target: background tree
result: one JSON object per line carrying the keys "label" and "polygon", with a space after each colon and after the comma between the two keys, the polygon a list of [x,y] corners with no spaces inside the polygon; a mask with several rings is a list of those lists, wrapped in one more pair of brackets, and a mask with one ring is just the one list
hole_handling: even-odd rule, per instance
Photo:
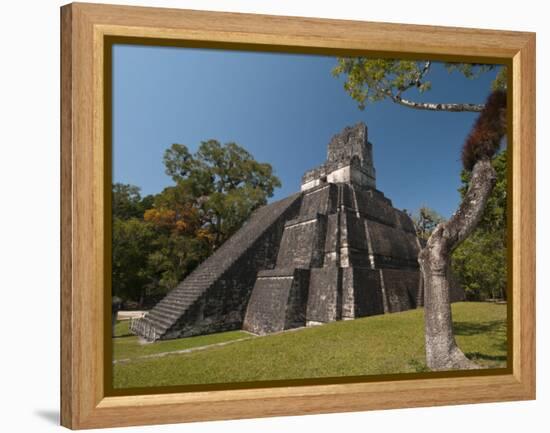
{"label": "background tree", "polygon": [[155,270],[155,277],[157,292],[161,294],[165,293],[174,287],[203,260],[213,251],[212,237],[208,229],[204,227],[204,221],[200,219],[199,211],[195,206],[195,198],[186,186],[182,184],[167,188],[155,198],[153,207],[145,212],[143,219],[155,228],[154,250],[149,259],[151,267]]}
{"label": "background tree", "polygon": [[270,165],[256,161],[250,153],[235,143],[221,144],[215,140],[203,141],[196,153],[191,154],[186,146],[176,143],[166,150],[164,157],[166,172],[174,181],[174,185],[166,188],[159,194],[142,198],[137,186],[114,183],[112,197],[113,219],[113,293],[126,301],[135,301],[141,308],[147,300],[164,294],[173,288],[241,226],[255,209],[266,203],[276,187],[280,186],[280,181],[273,173]]}
{"label": "background tree", "polygon": [[[454,249],[470,235],[481,219],[485,206],[495,183],[496,174],[491,162],[499,147],[506,128],[506,69],[502,67],[493,83],[494,91],[485,104],[457,103],[432,103],[416,102],[403,97],[404,93],[414,88],[423,93],[432,87],[427,78],[432,66],[431,61],[413,61],[356,57],[339,59],[333,71],[334,76],[346,75],[344,88],[359,104],[359,108],[364,109],[366,104],[388,99],[395,103],[414,109],[437,111],[471,111],[481,113],[463,148],[462,160],[464,169],[470,173],[469,184],[457,211],[449,220],[438,225],[419,254],[419,262],[424,282],[425,343],[427,366],[433,370],[476,368],[475,364],[469,361],[457,345],[454,337],[449,290],[450,255]],[[468,78],[474,78],[482,73],[495,68],[495,65],[467,64],[445,64],[449,72],[458,71]]]}
{"label": "background tree", "polygon": [[422,206],[415,215],[412,216],[413,223],[414,223],[417,236],[422,240],[427,241],[427,240],[437,225],[446,220],[441,215],[434,210],[426,206]]}
{"label": "background tree", "polygon": [[[496,173],[496,183],[492,193],[488,200],[482,217],[476,229],[452,254],[452,269],[461,286],[465,289],[467,298],[472,300],[497,299],[506,299],[507,267],[507,227],[506,220],[507,198],[507,150],[503,150],[493,161],[492,164]],[[464,197],[470,180],[470,172],[462,171],[462,179],[461,196]]]}
{"label": "background tree", "polygon": [[267,203],[267,198],[272,196],[274,189],[281,186],[279,179],[274,175],[270,164],[257,162],[250,153],[235,143],[228,143],[222,146],[216,139],[202,142],[197,152],[193,156],[186,146],[181,144],[174,144],[165,152],[164,159],[167,174],[176,182],[176,186],[181,192],[180,197],[185,196],[192,199],[192,207],[198,211],[198,215],[204,228],[210,232],[213,238],[213,247],[216,248],[235,232],[255,209]]}
{"label": "background tree", "polygon": [[143,198],[141,196],[139,187],[130,184],[114,183],[112,189],[112,213],[115,218],[119,218],[125,220],[132,218],[142,218],[145,210],[151,207],[155,196],[150,195]]}
{"label": "background tree", "polygon": [[154,196],[141,197],[139,188],[133,185],[118,183],[114,183],[112,189],[112,211],[113,215],[112,238],[112,291],[114,296],[118,297],[123,301],[133,301],[142,306],[146,295],[146,286],[152,282],[152,271],[149,266],[148,257],[152,251],[154,235],[153,227],[143,221],[144,210],[151,206]]}
{"label": "background tree", "polygon": [[112,251],[112,293],[124,301],[134,301],[141,307],[145,300],[147,286],[152,282],[153,272],[149,265],[149,255],[153,249],[154,231],[150,225],[137,218],[131,218],[126,220],[119,218],[114,218],[113,222]]}

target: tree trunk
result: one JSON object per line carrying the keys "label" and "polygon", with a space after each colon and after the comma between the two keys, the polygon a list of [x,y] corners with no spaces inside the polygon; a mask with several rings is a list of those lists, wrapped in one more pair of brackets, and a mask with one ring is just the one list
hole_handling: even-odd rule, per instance
{"label": "tree trunk", "polygon": [[473,168],[468,190],[456,213],[448,221],[438,225],[419,254],[419,262],[424,282],[425,303],[424,307],[425,315],[425,338],[427,366],[433,370],[466,369],[479,368],[476,364],[469,360],[458,347],[454,338],[449,288],[449,279],[450,259],[452,251],[474,230],[482,216],[487,201],[492,191],[496,181],[496,173],[489,158],[484,158],[477,161]]}

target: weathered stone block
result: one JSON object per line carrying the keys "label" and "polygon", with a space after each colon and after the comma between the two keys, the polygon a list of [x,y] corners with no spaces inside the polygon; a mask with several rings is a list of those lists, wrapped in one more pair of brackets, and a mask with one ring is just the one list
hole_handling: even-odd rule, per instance
{"label": "weathered stone block", "polygon": [[318,188],[314,188],[304,193],[300,213],[300,218],[313,218],[318,214],[327,214],[336,212],[337,203],[338,189],[336,184],[326,184]]}
{"label": "weathered stone block", "polygon": [[323,247],[325,242],[326,226],[327,219],[325,215],[316,214],[313,218],[309,217],[296,219],[288,222],[285,226],[277,259],[277,268],[308,268],[322,265],[324,257]]}
{"label": "weathered stone block", "polygon": [[314,188],[325,183],[352,183],[360,186],[374,188],[376,187],[376,177],[372,154],[372,145],[367,139],[367,128],[365,124],[361,122],[354,126],[344,128],[344,130],[332,137],[331,141],[329,142],[327,154],[327,161],[317,168],[307,171],[302,179],[301,191],[305,191],[311,188]]}
{"label": "weathered stone block", "polygon": [[339,266],[340,264],[340,213],[335,213],[327,216],[327,228],[324,249],[324,266]]}
{"label": "weathered stone block", "polygon": [[368,229],[377,267],[386,268],[384,267],[403,268],[418,268],[417,259],[419,248],[416,236],[413,234],[388,225],[373,221],[368,221]]}
{"label": "weathered stone block", "polygon": [[346,238],[342,241],[342,246],[347,246],[356,250],[360,250],[368,256],[369,250],[368,239],[366,231],[366,222],[365,218],[356,215],[358,214],[349,210],[342,213],[343,220],[342,224],[346,232]]}
{"label": "weathered stone block", "polygon": [[371,189],[357,188],[349,185],[350,193],[354,202],[352,207],[360,212],[364,216],[371,220],[377,221],[385,224],[395,226],[396,224],[396,217],[395,210],[392,206],[391,201],[384,197],[379,191]]}
{"label": "weathered stone block", "polygon": [[395,209],[397,210],[395,210],[398,222],[398,227],[405,231],[414,235],[416,235],[414,224],[411,218],[405,212]]}
{"label": "weathered stone block", "polygon": [[[339,166],[351,166],[355,169],[364,173],[366,178],[361,185],[375,187],[375,171],[373,162],[372,145],[368,140],[368,131],[366,126],[362,121],[356,125],[344,128],[341,132],[333,136],[328,144],[327,155],[327,164]],[[345,179],[344,182],[350,182],[350,179]]]}
{"label": "weathered stone block", "polygon": [[307,314],[306,318],[309,325],[321,323],[325,323],[341,319],[341,309],[342,295],[341,291],[342,283],[342,269],[338,267],[328,266],[327,267],[311,269],[307,307]]}
{"label": "weathered stone block", "polygon": [[342,289],[342,319],[350,319],[384,313],[384,309],[379,271],[366,268],[349,267],[343,268]]}
{"label": "weathered stone block", "polygon": [[243,329],[256,334],[263,334],[277,332],[306,325],[306,308],[309,280],[309,270],[303,269],[280,269],[275,270],[260,272],[256,281],[252,295],[249,302],[243,325]]}
{"label": "weathered stone block", "polygon": [[418,270],[388,269],[384,269],[380,271],[387,304],[388,312],[392,313],[406,310],[416,308],[420,274]]}

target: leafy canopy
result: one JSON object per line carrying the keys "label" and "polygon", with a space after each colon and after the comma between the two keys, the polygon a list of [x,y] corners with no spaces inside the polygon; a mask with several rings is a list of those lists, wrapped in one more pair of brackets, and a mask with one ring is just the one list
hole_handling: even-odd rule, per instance
{"label": "leafy canopy", "polygon": [[153,250],[153,242],[155,238],[155,232],[150,225],[137,218],[124,219],[115,217],[113,221],[112,234],[112,284],[113,294],[124,300],[130,299],[138,302],[143,301],[146,286],[152,282],[151,271],[149,264],[149,255]]}
{"label": "leafy canopy", "polygon": [[[388,99],[394,102],[401,102],[405,92],[415,88],[420,94],[431,89],[432,84],[429,78],[431,69],[433,65],[431,61],[404,60],[390,59],[374,59],[366,57],[348,57],[346,58],[338,58],[337,65],[333,68],[332,73],[335,77],[345,76],[344,88],[351,97],[357,101],[360,109],[364,109],[368,104]],[[482,74],[494,69],[499,65],[458,63],[445,63],[446,69],[450,72],[458,72],[470,79],[478,78]],[[506,87],[506,68],[500,68],[496,78],[493,83],[493,89]]]}
{"label": "leafy canopy", "polygon": [[186,146],[182,144],[174,144],[164,153],[164,162],[167,174],[177,183],[188,180],[195,188],[194,193],[203,195],[214,192],[225,193],[243,187],[255,188],[263,191],[267,197],[272,196],[274,188],[280,186],[280,181],[273,175],[271,165],[267,163],[261,163],[255,160],[251,154],[242,147],[232,142],[222,145],[215,139],[202,142],[195,155],[191,154]]}
{"label": "leafy canopy", "polygon": [[133,185],[118,183],[114,183],[112,189],[112,210],[113,216],[122,219],[137,218],[141,218],[145,210],[151,206],[153,201],[153,196],[150,195],[143,198],[141,196],[139,187]]}
{"label": "leafy canopy", "polygon": [[195,154],[191,154],[186,145],[174,144],[165,152],[164,161],[166,172],[176,182],[175,186],[165,190],[157,202],[160,207],[167,206],[174,208],[189,206],[196,210],[201,226],[211,232],[215,248],[233,234],[256,208],[267,203],[267,198],[272,196],[275,188],[281,185],[280,181],[273,173],[271,164],[257,162],[250,153],[236,143],[229,143],[222,145],[216,140],[203,141]]}
{"label": "leafy canopy", "polygon": [[125,300],[130,300],[143,304],[144,299],[163,294],[175,287],[179,282],[241,226],[256,208],[266,203],[280,183],[269,164],[257,162],[250,153],[236,143],[221,144],[215,140],[203,141],[194,155],[184,144],[174,144],[163,154],[166,173],[174,180],[174,185],[166,188],[159,194],[142,198],[136,185],[113,184],[113,293]]}

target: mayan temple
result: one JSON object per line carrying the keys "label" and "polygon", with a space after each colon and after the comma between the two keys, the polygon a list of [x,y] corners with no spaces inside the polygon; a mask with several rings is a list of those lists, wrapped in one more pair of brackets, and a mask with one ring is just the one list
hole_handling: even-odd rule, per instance
{"label": "mayan temple", "polygon": [[329,143],[326,163],[305,173],[302,179],[301,191],[287,198],[259,208],[239,230],[141,319],[133,320],[131,331],[151,341],[238,329],[244,329],[259,335],[288,329],[410,309],[422,304],[423,296],[417,258],[420,246],[412,221],[407,214],[393,207],[391,201],[376,189],[376,173],[373,163],[372,144],[368,141],[366,124],[360,123],[334,136]]}

